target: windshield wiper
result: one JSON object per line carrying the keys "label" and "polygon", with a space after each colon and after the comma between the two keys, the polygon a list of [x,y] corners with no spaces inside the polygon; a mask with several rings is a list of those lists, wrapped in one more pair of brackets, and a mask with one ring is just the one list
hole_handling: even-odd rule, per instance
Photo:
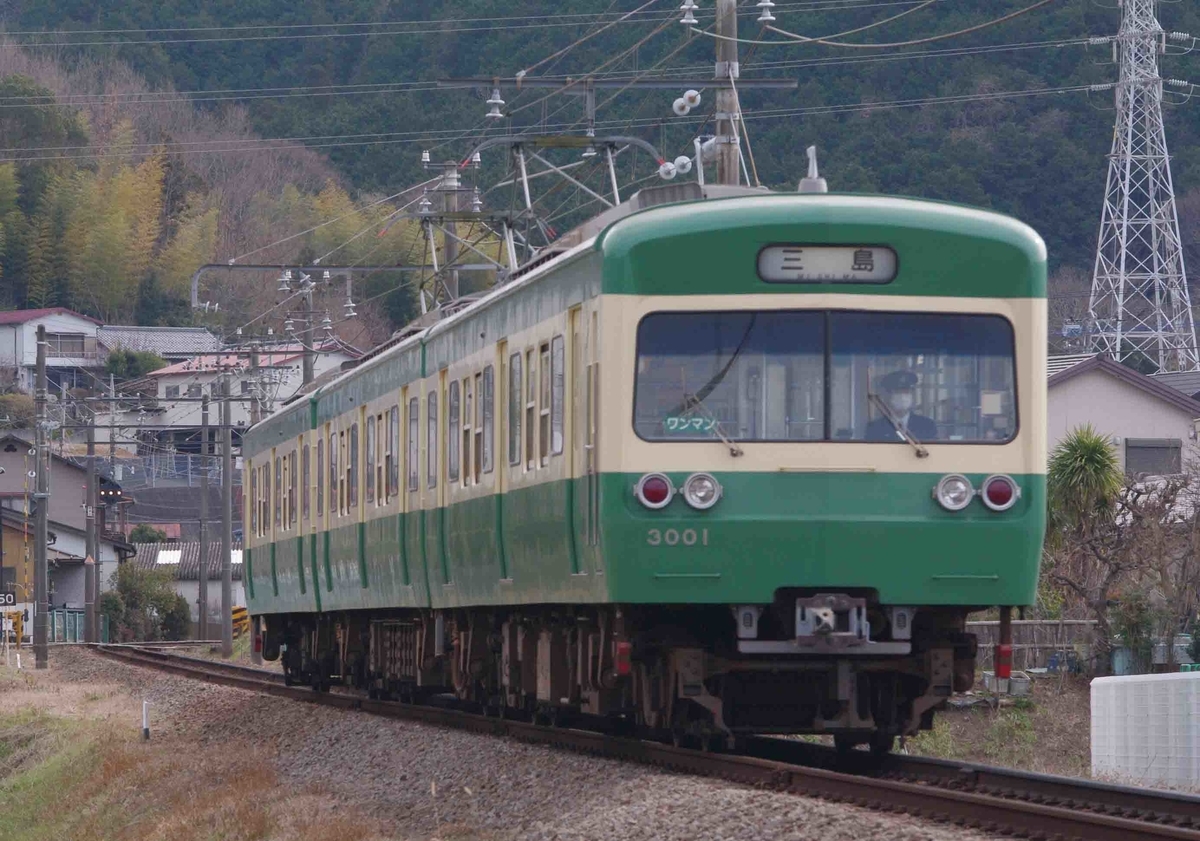
{"label": "windshield wiper", "polygon": [[702,399],[692,394],[684,393],[683,398],[684,413],[696,412],[706,419],[712,422],[712,429],[720,440],[729,448],[730,455],[734,457],[741,457],[745,453],[735,442],[726,435],[718,418],[703,405]]}
{"label": "windshield wiper", "polygon": [[[733,367],[740,355],[752,333],[757,319],[757,312],[750,317],[745,331],[738,344],[727,363],[703,386],[695,394],[690,397],[698,403],[706,399],[724,379]],[[684,393],[684,401],[669,414],[681,414],[689,408],[689,394]]]}
{"label": "windshield wiper", "polygon": [[875,393],[868,393],[869,401],[877,407],[883,416],[893,427],[900,437],[912,446],[918,459],[928,457],[929,452],[906,428],[902,427],[885,402]]}

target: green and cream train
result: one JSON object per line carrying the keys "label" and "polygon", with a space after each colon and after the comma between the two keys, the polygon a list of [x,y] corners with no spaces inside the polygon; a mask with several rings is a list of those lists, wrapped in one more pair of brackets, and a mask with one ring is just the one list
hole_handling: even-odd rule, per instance
{"label": "green and cream train", "polygon": [[471,305],[376,351],[334,380],[246,433],[246,591],[265,657],[280,658],[288,680],[324,688],[339,682],[388,698],[450,693],[495,712],[552,717],[594,715],[681,738],[716,738],[751,732],[817,732],[886,750],[894,736],[930,726],[934,710],[974,680],[976,646],[964,623],[970,611],[1033,603],[1045,520],[1045,247],[1035,231],[1004,215],[942,203],[874,196],[776,194],[711,186],[689,194],[673,186],[644,191],[581,229]]}

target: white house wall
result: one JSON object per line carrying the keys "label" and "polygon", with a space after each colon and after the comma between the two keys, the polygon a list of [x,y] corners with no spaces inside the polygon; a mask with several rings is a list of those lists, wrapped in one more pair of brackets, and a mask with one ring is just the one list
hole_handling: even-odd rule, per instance
{"label": "white house wall", "polygon": [[1092,370],[1075,376],[1050,388],[1048,394],[1048,438],[1051,450],[1074,429],[1088,423],[1098,432],[1119,440],[1116,448],[1123,470],[1125,466],[1125,438],[1159,439],[1179,439],[1183,444],[1184,462],[1200,457],[1192,437],[1194,419],[1191,414],[1136,387],[1098,370]]}

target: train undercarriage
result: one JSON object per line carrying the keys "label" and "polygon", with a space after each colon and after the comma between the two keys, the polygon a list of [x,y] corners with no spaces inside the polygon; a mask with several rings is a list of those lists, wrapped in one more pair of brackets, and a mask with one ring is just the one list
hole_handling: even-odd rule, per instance
{"label": "train undercarriage", "polygon": [[890,750],[895,737],[931,727],[933,714],[953,692],[969,689],[974,680],[976,639],[963,631],[968,608],[881,607],[866,593],[785,591],[770,605],[532,605],[516,607],[272,615],[261,617],[261,642],[264,659],[281,660],[287,682],[327,690],[336,683],[366,692],[372,697],[421,702],[440,695],[497,715],[522,716],[558,724],[584,719],[680,743],[716,745],[750,733],[812,733],[832,735],[839,748],[865,744],[878,753]]}

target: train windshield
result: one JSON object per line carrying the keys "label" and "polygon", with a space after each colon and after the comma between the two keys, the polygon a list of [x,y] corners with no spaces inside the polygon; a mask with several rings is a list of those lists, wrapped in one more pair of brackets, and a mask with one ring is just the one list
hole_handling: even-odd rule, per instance
{"label": "train windshield", "polygon": [[1013,438],[1017,427],[1013,331],[1007,320],[989,315],[823,311],[652,313],[639,323],[634,423],[638,436],[653,441],[723,439],[743,441],[866,441],[905,444],[904,433],[920,441],[1003,442]]}

